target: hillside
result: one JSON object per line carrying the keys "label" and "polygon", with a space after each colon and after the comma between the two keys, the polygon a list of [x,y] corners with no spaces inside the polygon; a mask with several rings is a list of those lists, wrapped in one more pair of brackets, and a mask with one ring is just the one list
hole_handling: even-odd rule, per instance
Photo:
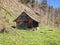
{"label": "hillside", "polygon": [[[18,0],[0,0],[0,45],[60,45],[60,29],[56,28],[59,27],[60,27],[59,23],[60,25],[60,13],[59,15],[60,11],[58,13],[58,10],[56,11],[57,10],[51,9],[49,11],[48,7],[45,13],[45,9],[44,11],[40,6],[40,9],[38,4],[37,3],[38,6],[36,6],[37,8],[34,7],[34,8],[27,6],[29,5],[21,4],[23,3],[16,1]],[[23,12],[26,11],[28,15],[29,13],[30,15],[29,16],[33,19],[40,22],[40,25],[38,26],[40,26],[38,30],[26,29],[25,30],[23,29],[12,28],[12,26],[16,26],[16,22],[14,22],[15,19],[19,16],[21,16],[19,15]],[[56,13],[55,15],[54,10]],[[55,26],[57,27],[54,27]],[[52,28],[53,27],[55,28]]]}

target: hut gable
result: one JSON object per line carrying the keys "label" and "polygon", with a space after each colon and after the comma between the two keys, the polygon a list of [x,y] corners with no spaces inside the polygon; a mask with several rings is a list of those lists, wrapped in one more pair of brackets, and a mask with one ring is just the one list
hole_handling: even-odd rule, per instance
{"label": "hut gable", "polygon": [[23,13],[17,17],[14,21],[16,21],[20,19],[20,20],[27,21],[29,19],[28,14],[24,13],[26,12],[21,12]]}
{"label": "hut gable", "polygon": [[[32,13],[28,11],[25,10],[22,12],[21,13],[15,20],[15,22],[18,18],[26,21],[27,20],[31,19],[30,18],[36,21],[36,22],[40,22],[40,18],[39,16],[34,13]],[[39,17],[39,18],[35,18],[38,17]]]}

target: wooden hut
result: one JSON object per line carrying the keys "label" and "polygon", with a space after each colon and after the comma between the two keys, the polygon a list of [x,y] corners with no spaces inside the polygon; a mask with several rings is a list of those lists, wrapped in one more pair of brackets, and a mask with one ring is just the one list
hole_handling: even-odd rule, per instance
{"label": "wooden hut", "polygon": [[37,27],[39,27],[40,22],[40,18],[37,17],[38,15],[34,13],[30,12],[27,10],[23,11],[14,21],[16,22],[16,26],[17,28],[28,29],[34,29],[32,28],[37,29]]}

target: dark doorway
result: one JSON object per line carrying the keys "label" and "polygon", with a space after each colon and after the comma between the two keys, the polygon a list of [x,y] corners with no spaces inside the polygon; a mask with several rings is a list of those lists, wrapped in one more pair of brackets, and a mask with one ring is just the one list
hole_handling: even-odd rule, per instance
{"label": "dark doorway", "polygon": [[37,24],[39,23],[33,20],[33,26],[34,28],[40,26]]}

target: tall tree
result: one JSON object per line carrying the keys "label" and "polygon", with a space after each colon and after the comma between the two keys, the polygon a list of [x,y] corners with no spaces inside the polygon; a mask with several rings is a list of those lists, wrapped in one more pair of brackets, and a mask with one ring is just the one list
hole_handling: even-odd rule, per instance
{"label": "tall tree", "polygon": [[44,9],[48,8],[47,7],[47,0],[42,0],[41,4],[41,8]]}

